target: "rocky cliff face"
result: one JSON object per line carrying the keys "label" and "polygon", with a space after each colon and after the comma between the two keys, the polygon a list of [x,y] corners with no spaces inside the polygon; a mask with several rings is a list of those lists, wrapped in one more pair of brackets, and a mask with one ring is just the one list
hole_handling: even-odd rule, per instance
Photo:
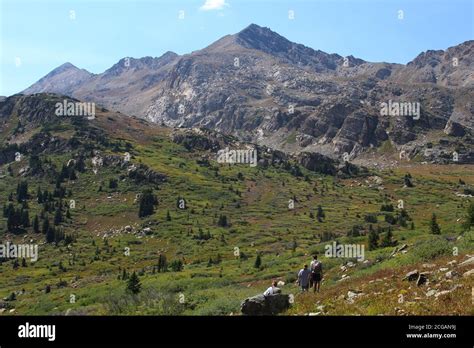
{"label": "rocky cliff face", "polygon": [[[268,29],[253,24],[236,34],[226,36],[200,51],[181,56],[169,52],[159,58],[123,59],[102,74],[78,78],[75,85],[66,85],[53,72],[24,92],[52,90],[85,100],[94,101],[112,109],[174,127],[204,127],[236,136],[242,140],[254,142],[287,152],[319,152],[335,158],[346,156],[354,158],[372,147],[378,147],[388,140],[397,148],[424,139],[429,132],[443,131],[450,136],[465,137],[470,135],[474,125],[472,100],[474,96],[474,41],[469,41],[443,51],[429,51],[421,54],[407,65],[366,62],[360,59],[321,52],[292,42]],[[386,115],[382,111],[384,104],[391,104]],[[399,104],[400,113],[393,109],[394,104]]]}
{"label": "rocky cliff face", "polygon": [[473,69],[474,63],[474,41],[470,40],[456,46],[448,48],[446,51],[440,50],[429,50],[420,54],[412,61],[408,63],[406,67],[395,74],[394,80],[403,83],[432,83],[443,86],[452,87],[474,87],[474,73]]}

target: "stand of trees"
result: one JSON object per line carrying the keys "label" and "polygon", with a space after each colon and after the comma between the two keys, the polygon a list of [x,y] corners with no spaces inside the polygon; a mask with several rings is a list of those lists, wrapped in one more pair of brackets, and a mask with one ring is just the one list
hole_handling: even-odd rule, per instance
{"label": "stand of trees", "polygon": [[30,223],[29,214],[28,210],[23,206],[19,208],[15,208],[13,204],[9,203],[10,204],[4,206],[3,211],[3,215],[7,220],[7,230],[13,233],[18,233],[22,232],[22,228],[26,229],[26,228],[30,227]]}

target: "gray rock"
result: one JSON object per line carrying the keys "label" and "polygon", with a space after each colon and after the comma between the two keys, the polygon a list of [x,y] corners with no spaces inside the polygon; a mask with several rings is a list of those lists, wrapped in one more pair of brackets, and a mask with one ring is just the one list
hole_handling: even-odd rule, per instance
{"label": "gray rock", "polygon": [[474,265],[474,257],[470,257],[470,258],[460,263],[459,266],[460,267],[468,265]]}
{"label": "gray rock", "polygon": [[459,123],[451,120],[449,120],[446,125],[444,131],[445,134],[451,135],[457,137],[461,137],[465,135],[466,131],[465,127]]}
{"label": "gray rock", "polygon": [[452,270],[447,272],[446,273],[445,275],[446,279],[451,279],[459,274],[456,271]]}
{"label": "gray rock", "polygon": [[401,251],[406,249],[408,246],[407,244],[404,244],[400,246],[397,250],[397,251]]}
{"label": "gray rock", "polygon": [[390,253],[390,257],[392,257],[399,253],[400,252],[406,252],[406,250],[408,247],[408,245],[406,244],[404,244],[399,247],[395,247],[391,254]]}
{"label": "gray rock", "polygon": [[353,303],[355,299],[363,295],[363,292],[356,290],[349,290],[347,294],[347,298],[348,302]]}
{"label": "gray rock", "polygon": [[468,271],[464,273],[463,272],[463,277],[468,277],[474,275],[474,269],[472,269]]}
{"label": "gray rock", "polygon": [[278,294],[267,296],[261,294],[244,300],[241,305],[241,312],[245,315],[275,315],[284,311],[289,308],[290,304],[289,299],[289,295],[283,294]]}
{"label": "gray rock", "polygon": [[458,285],[460,284],[456,285],[452,288],[448,290],[445,290],[437,292],[434,296],[436,297],[434,298],[437,298],[444,295],[448,294],[454,291],[458,288],[462,286]]}
{"label": "gray rock", "polygon": [[426,263],[422,265],[424,269],[425,268],[433,268],[437,266],[434,264],[433,264]]}

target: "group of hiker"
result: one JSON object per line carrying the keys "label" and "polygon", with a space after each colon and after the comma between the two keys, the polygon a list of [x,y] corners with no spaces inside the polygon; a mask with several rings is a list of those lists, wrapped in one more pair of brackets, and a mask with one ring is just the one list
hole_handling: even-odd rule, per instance
{"label": "group of hiker", "polygon": [[323,277],[322,264],[318,259],[317,255],[314,255],[309,267],[306,263],[303,268],[299,271],[297,279],[297,283],[300,287],[303,292],[308,290],[312,287],[314,292],[320,292],[320,285]]}
{"label": "group of hiker", "polygon": [[[298,273],[296,282],[300,287],[302,292],[308,291],[312,287],[314,292],[320,292],[320,286],[323,276],[322,263],[318,259],[317,255],[314,255],[309,267],[306,263],[304,266]],[[276,294],[281,293],[281,290],[278,286],[278,281],[273,281],[271,286],[263,293],[264,296],[268,296]]]}

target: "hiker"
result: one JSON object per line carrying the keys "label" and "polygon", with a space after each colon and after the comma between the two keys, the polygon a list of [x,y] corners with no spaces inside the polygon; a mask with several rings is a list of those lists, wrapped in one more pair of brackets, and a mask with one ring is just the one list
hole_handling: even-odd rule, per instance
{"label": "hiker", "polygon": [[298,283],[300,286],[302,291],[308,291],[309,287],[309,283],[311,274],[311,272],[308,268],[308,265],[305,264],[303,269],[300,270],[298,274]]}
{"label": "hiker", "polygon": [[262,294],[265,296],[267,296],[276,294],[281,293],[281,289],[277,287],[277,281],[273,281],[271,286]]}
{"label": "hiker", "polygon": [[319,292],[320,290],[320,285],[322,278],[323,275],[322,270],[322,263],[317,259],[317,255],[313,255],[313,260],[310,265],[311,273],[311,277],[313,284],[313,288],[314,292]]}

